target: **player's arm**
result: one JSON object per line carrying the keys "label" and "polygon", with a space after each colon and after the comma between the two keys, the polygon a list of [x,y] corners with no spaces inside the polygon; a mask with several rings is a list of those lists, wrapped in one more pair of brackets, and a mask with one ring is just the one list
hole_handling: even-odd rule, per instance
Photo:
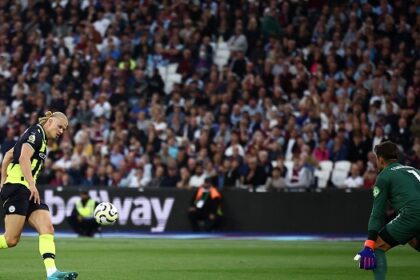
{"label": "player's arm", "polygon": [[35,150],[34,150],[32,146],[26,143],[25,142],[22,146],[21,153],[19,158],[19,162],[22,172],[23,175],[25,179],[28,183],[30,192],[31,192],[30,199],[34,198],[34,202],[39,204],[40,203],[40,199],[38,191],[35,185],[35,181],[32,175],[31,166],[31,158],[33,155]]}
{"label": "player's arm", "polygon": [[43,135],[39,131],[33,130],[25,133],[22,140],[22,144],[21,153],[19,157],[19,163],[21,167],[22,172],[25,179],[29,185],[29,189],[31,193],[30,200],[33,198],[35,203],[40,203],[40,199],[38,191],[36,187],[34,178],[32,174],[31,165],[31,159],[35,151],[39,150],[41,147],[43,139]]}
{"label": "player's arm", "polygon": [[387,202],[388,200],[387,183],[380,175],[376,181],[373,190],[373,198],[374,196],[372,211],[369,219],[368,228],[368,240],[376,241],[379,231],[383,226],[385,218]]}
{"label": "player's arm", "polygon": [[368,227],[368,238],[364,244],[364,248],[356,255],[355,260],[359,260],[359,267],[362,269],[374,269],[376,266],[376,258],[374,253],[377,236],[380,229],[383,225],[385,215],[386,205],[388,198],[387,187],[387,183],[382,176],[378,176],[373,189],[373,194],[374,198],[372,211],[370,217]]}
{"label": "player's arm", "polygon": [[3,159],[1,169],[1,176],[0,189],[2,188],[6,180],[7,176],[7,170],[8,166],[11,162],[13,158],[13,154],[14,148],[12,148],[6,152]]}

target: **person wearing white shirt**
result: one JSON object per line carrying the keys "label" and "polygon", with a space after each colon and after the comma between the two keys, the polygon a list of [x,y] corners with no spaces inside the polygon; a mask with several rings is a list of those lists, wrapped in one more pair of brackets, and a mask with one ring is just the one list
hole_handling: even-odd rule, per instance
{"label": "person wearing white shirt", "polygon": [[95,117],[100,117],[104,116],[107,120],[108,119],[111,117],[112,108],[110,104],[107,100],[107,98],[106,93],[101,93],[99,97],[98,96],[98,101],[94,106],[92,110],[93,113]]}
{"label": "person wearing white shirt", "polygon": [[52,169],[55,170],[65,170],[65,171],[69,170],[72,166],[71,152],[71,148],[69,147],[65,147],[64,150],[63,156],[53,164]]}
{"label": "person wearing white shirt", "polygon": [[228,45],[231,51],[243,51],[245,54],[248,48],[248,44],[246,36],[242,33],[242,26],[240,25],[236,25],[235,30],[235,34],[230,37],[228,41]]}
{"label": "person wearing white shirt", "polygon": [[17,83],[14,84],[12,88],[11,96],[16,96],[17,91],[21,91],[24,95],[28,95],[30,91],[29,87],[27,83],[25,83],[25,76],[21,74],[18,77]]}
{"label": "person wearing white shirt", "polygon": [[363,186],[364,182],[363,183],[363,179],[360,175],[359,168],[357,164],[353,164],[351,168],[351,175],[346,179],[344,183],[344,187],[349,188],[359,188]]}
{"label": "person wearing white shirt", "polygon": [[198,164],[195,169],[195,172],[193,176],[192,175],[189,181],[189,188],[197,188],[203,185],[206,177],[206,174],[204,173],[203,166],[200,164]]}
{"label": "person wearing white shirt", "polygon": [[244,149],[240,143],[239,142],[239,135],[237,132],[233,132],[231,135],[231,141],[229,146],[225,151],[225,155],[226,157],[230,157],[234,155],[234,151],[237,150],[237,152],[242,158],[245,154],[245,153]]}
{"label": "person wearing white shirt", "polygon": [[303,158],[295,158],[294,161],[293,168],[289,170],[288,171],[286,175],[286,186],[288,187],[305,188],[310,187],[310,172],[307,167],[305,167]]}
{"label": "person wearing white shirt", "polygon": [[387,138],[384,134],[384,131],[382,127],[378,125],[378,126],[375,127],[375,131],[374,136],[372,142],[372,148],[386,140],[387,140]]}

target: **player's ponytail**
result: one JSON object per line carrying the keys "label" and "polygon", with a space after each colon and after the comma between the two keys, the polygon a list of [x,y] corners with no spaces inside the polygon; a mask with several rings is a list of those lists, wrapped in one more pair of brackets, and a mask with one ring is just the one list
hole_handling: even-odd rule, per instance
{"label": "player's ponytail", "polygon": [[38,123],[41,125],[44,125],[53,114],[51,111],[47,111],[45,114],[45,116],[38,119]]}

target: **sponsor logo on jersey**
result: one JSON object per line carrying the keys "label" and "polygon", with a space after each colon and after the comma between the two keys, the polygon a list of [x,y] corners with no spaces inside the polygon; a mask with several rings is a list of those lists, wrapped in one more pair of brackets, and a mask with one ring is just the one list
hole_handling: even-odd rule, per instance
{"label": "sponsor logo on jersey", "polygon": [[374,186],[373,191],[373,195],[375,198],[379,195],[380,191],[380,189],[376,186]]}
{"label": "sponsor logo on jersey", "polygon": [[44,160],[46,159],[46,154],[44,153],[39,153],[39,157]]}
{"label": "sponsor logo on jersey", "polygon": [[30,143],[35,144],[35,142],[36,138],[34,134],[31,134],[28,138],[27,142],[28,141]]}

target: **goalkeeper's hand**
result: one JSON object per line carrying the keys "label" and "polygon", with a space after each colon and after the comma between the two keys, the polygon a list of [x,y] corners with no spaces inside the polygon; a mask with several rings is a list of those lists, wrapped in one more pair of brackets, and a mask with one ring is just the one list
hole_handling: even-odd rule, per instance
{"label": "goalkeeper's hand", "polygon": [[368,270],[375,269],[376,267],[376,257],[374,253],[374,248],[375,242],[371,240],[367,240],[364,245],[366,246],[356,255],[354,259],[359,261],[359,268],[362,269]]}

